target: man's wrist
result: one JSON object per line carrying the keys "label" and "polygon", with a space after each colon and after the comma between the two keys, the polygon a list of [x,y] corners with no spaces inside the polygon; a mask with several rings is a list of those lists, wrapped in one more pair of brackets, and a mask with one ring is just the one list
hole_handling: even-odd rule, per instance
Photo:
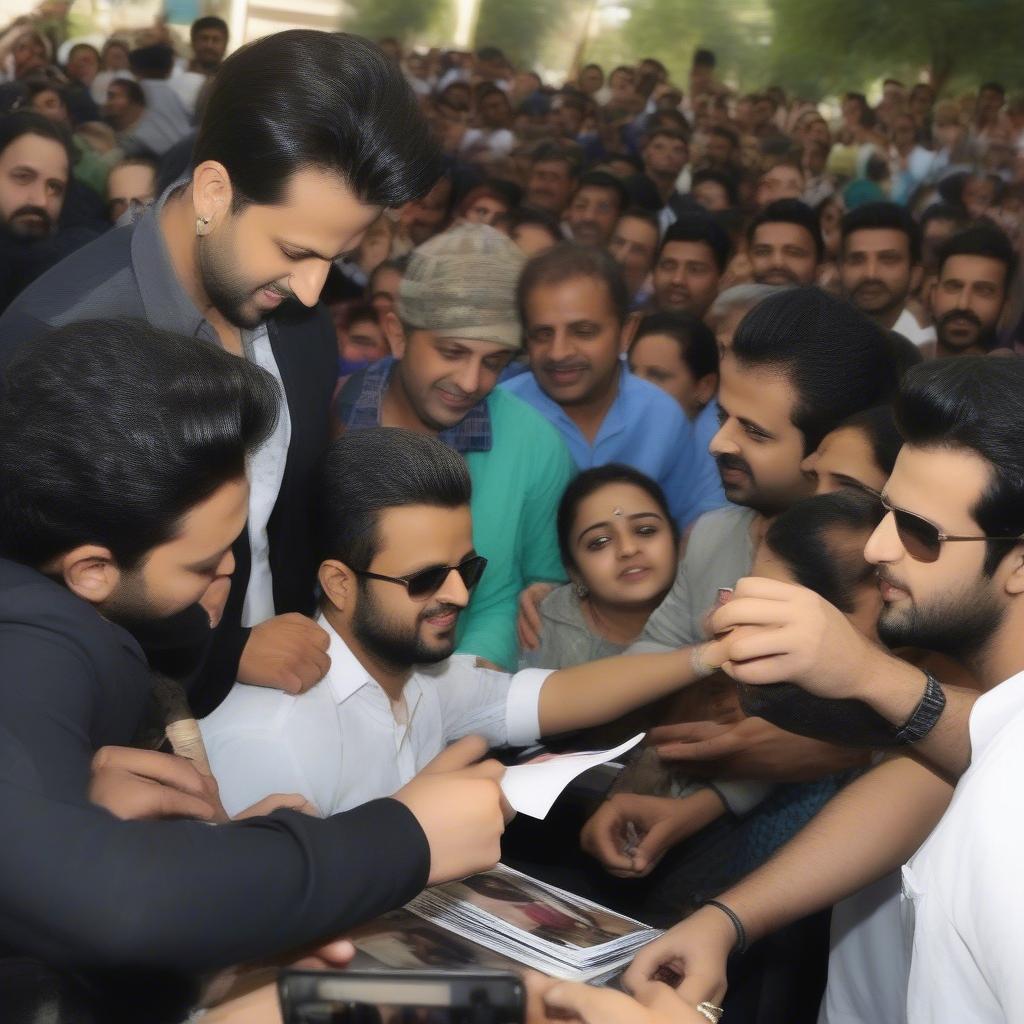
{"label": "man's wrist", "polygon": [[902,728],[912,716],[921,701],[925,682],[922,670],[909,663],[886,652],[881,648],[872,646],[865,657],[854,690],[848,696],[861,701],[869,706],[896,728]]}

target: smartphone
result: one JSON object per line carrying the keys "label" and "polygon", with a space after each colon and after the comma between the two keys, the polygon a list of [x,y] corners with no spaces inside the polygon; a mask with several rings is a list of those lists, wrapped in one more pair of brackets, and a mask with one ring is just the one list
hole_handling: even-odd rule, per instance
{"label": "smartphone", "polygon": [[458,972],[395,970],[313,971],[287,970],[281,972],[278,984],[284,1024],[524,1024],[526,1000],[525,986],[518,974],[493,970]]}

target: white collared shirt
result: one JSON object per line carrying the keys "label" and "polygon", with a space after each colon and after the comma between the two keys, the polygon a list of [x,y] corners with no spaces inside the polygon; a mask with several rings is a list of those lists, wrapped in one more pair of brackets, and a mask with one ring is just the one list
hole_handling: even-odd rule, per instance
{"label": "white collared shirt", "polygon": [[972,764],[956,786],[952,802],[935,830],[903,869],[903,923],[912,949],[907,1011],[908,1024],[997,1024],[1024,1022],[1024,880],[1024,786],[1024,675],[1023,671],[979,697],[970,718]]}
{"label": "white collared shirt", "polygon": [[394,704],[322,615],[318,622],[329,633],[331,666],[325,679],[298,697],[277,690],[237,683],[222,704],[199,724],[226,811],[232,815],[273,793],[301,793],[326,816],[396,792],[455,739],[471,734],[483,735],[492,746],[529,744],[539,738],[539,694],[549,670],[527,669],[513,675],[477,667],[473,655],[455,655],[436,665],[417,667],[404,688],[402,703]]}

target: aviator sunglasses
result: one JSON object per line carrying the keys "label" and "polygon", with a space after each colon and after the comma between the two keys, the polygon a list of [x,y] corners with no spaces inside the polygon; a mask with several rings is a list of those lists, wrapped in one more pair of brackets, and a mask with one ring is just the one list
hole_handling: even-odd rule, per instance
{"label": "aviator sunglasses", "polygon": [[458,572],[465,587],[470,591],[478,583],[487,564],[487,558],[477,555],[466,559],[457,565],[431,566],[406,576],[394,577],[366,571],[356,571],[356,576],[399,584],[405,587],[410,598],[414,600],[426,600],[433,596],[443,585],[452,571]]}
{"label": "aviator sunglasses", "polygon": [[910,557],[920,562],[931,563],[937,560],[941,551],[941,545],[945,542],[988,541],[1014,541],[1024,539],[1024,537],[994,537],[985,535],[959,536],[945,534],[935,524],[916,514],[892,505],[881,493],[878,497],[885,511],[893,515],[898,536],[902,545]]}

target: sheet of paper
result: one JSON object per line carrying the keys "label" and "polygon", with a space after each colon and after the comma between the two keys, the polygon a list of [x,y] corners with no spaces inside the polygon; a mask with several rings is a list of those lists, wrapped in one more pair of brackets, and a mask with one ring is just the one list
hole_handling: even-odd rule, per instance
{"label": "sheet of paper", "polygon": [[641,733],[622,744],[610,750],[559,755],[526,764],[513,766],[507,769],[501,783],[505,797],[516,811],[540,819],[544,819],[557,798],[570,782],[585,771],[603,763],[613,760],[634,747],[642,740],[645,734]]}

